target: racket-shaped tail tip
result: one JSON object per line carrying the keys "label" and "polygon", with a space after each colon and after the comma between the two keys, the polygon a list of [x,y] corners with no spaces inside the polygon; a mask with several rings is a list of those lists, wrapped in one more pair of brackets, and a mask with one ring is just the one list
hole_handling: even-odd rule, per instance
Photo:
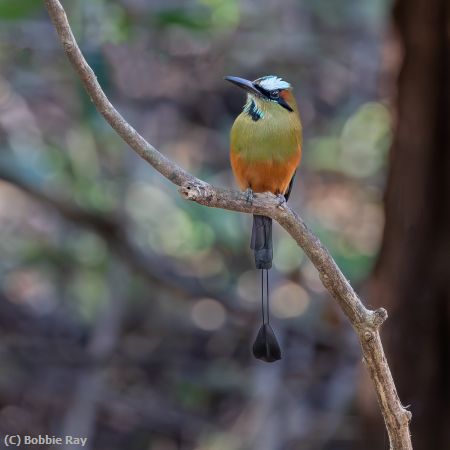
{"label": "racket-shaped tail tip", "polygon": [[275,335],[270,325],[268,324],[263,324],[260,328],[252,348],[254,357],[263,361],[268,362],[274,362],[281,359],[281,349],[279,345]]}

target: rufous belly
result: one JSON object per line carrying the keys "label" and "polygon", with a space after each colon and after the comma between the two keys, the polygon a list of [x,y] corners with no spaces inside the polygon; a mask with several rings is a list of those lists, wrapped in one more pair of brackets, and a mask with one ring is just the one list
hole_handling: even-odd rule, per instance
{"label": "rufous belly", "polygon": [[267,161],[249,161],[241,157],[238,153],[231,151],[230,158],[234,175],[240,188],[243,190],[250,188],[255,192],[271,192],[275,194],[284,194],[287,190],[290,182],[301,159],[301,151],[282,161],[271,159]]}

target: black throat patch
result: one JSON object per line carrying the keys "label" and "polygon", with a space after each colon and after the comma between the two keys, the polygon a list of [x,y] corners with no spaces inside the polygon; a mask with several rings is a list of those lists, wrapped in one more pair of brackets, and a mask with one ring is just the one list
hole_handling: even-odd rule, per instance
{"label": "black throat patch", "polygon": [[256,122],[264,117],[264,113],[257,106],[254,100],[252,99],[249,104],[247,104],[244,111],[252,118],[252,120]]}

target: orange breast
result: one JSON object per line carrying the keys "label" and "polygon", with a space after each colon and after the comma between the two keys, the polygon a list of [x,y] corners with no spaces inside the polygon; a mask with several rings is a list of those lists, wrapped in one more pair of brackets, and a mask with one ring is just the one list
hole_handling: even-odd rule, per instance
{"label": "orange breast", "polygon": [[234,175],[241,189],[244,190],[250,188],[255,192],[271,192],[275,194],[284,194],[287,190],[290,182],[301,159],[301,152],[299,148],[299,152],[282,161],[277,161],[272,159],[267,161],[249,161],[241,157],[238,153],[231,151],[230,156],[231,164]]}

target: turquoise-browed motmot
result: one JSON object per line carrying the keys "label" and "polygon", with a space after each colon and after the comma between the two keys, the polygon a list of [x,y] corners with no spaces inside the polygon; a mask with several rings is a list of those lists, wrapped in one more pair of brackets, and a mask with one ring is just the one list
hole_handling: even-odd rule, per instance
{"label": "turquoise-browed motmot", "polygon": [[[282,201],[288,200],[296,170],[301,160],[302,130],[298,109],[290,84],[277,76],[265,76],[252,81],[232,76],[224,78],[247,91],[247,99],[242,112],[236,119],[231,130],[230,161],[234,175],[240,188],[247,191],[247,198],[251,201],[254,192],[271,192],[280,197]],[[251,241],[251,248],[254,252],[256,269],[261,269],[262,309],[263,322],[253,346],[253,353],[256,358],[269,362],[275,361],[281,358],[281,351],[269,322],[269,304],[268,271],[272,266],[273,249],[272,244],[272,218],[254,214]],[[266,276],[266,308],[264,313],[264,271]]]}

